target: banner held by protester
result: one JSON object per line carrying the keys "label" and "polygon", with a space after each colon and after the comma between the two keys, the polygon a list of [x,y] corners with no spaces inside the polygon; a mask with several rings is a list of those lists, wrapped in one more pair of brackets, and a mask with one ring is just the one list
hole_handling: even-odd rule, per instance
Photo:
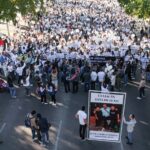
{"label": "banner held by protester", "polygon": [[101,141],[112,142],[121,142],[121,138],[122,130],[123,120],[125,105],[126,93],[118,92],[110,92],[105,93],[98,91],[89,91],[89,103],[88,124],[89,128],[88,129],[88,139],[91,140]]}

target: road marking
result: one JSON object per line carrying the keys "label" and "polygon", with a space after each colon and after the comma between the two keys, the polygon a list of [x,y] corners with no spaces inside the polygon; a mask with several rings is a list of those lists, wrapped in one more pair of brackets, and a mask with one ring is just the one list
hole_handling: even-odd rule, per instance
{"label": "road marking", "polygon": [[31,97],[32,96],[38,99],[39,101],[40,99],[40,97],[34,93],[31,93]]}
{"label": "road marking", "polygon": [[148,123],[144,121],[139,121],[140,123],[145,125],[149,126],[149,123]]}
{"label": "road marking", "polygon": [[124,150],[124,148],[121,140],[120,147],[121,145],[121,150]]}
{"label": "road marking", "polygon": [[0,128],[0,132],[1,134],[4,129],[6,125],[6,123],[3,123],[2,127]]}
{"label": "road marking", "polygon": [[58,149],[58,145],[60,134],[62,126],[62,121],[61,119],[59,126],[58,132],[56,140],[55,149],[56,150]]}

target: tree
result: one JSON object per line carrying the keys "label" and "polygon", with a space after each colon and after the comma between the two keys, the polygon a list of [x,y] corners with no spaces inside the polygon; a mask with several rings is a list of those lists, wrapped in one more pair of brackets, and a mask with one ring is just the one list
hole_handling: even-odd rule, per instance
{"label": "tree", "polygon": [[43,9],[43,0],[0,0],[0,20],[6,21],[8,21],[6,22],[11,21],[15,22],[16,20],[17,14],[19,13],[23,16],[25,16],[29,14],[36,14],[37,10],[37,8]]}
{"label": "tree", "polygon": [[150,18],[150,0],[118,0],[121,4],[121,6],[123,6],[128,14],[134,15],[139,17],[140,18],[147,19],[145,18]]}

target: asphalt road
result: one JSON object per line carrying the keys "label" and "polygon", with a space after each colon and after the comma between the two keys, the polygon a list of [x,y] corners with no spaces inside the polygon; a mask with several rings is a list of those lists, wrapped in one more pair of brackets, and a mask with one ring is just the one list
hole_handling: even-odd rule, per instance
{"label": "asphalt road", "polygon": [[[138,122],[135,128],[134,137],[134,143],[132,146],[126,145],[125,134],[126,136],[126,125],[123,126],[122,143],[120,144],[116,143],[112,143],[92,141],[81,141],[78,135],[78,120],[75,119],[75,114],[84,104],[87,109],[88,99],[88,94],[84,92],[81,84],[80,92],[76,94],[70,93],[65,94],[63,86],[60,86],[60,90],[57,94],[57,106],[55,107],[51,105],[45,105],[41,104],[39,100],[34,97],[26,97],[24,93],[24,88],[17,89],[17,99],[11,99],[9,93],[0,93],[0,141],[1,139],[5,142],[0,145],[0,150],[54,150],[108,150],[150,150],[150,108],[149,110],[150,102],[150,93],[148,88],[146,91],[146,98],[142,100],[137,100],[136,98],[138,95],[137,91],[137,87],[135,84],[126,86],[122,91],[127,92],[126,106],[125,113],[126,118],[130,113],[134,113]],[[33,109],[40,113],[49,119],[48,120],[53,124],[49,132],[50,136],[50,143],[47,148],[42,148],[39,144],[32,142],[30,129],[26,128],[24,125],[24,118],[27,113],[32,111]]]}

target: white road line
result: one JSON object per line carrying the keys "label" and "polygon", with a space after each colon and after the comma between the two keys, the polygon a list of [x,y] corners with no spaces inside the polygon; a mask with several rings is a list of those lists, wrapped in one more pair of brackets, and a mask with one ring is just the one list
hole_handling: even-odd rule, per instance
{"label": "white road line", "polygon": [[3,123],[2,127],[0,128],[0,132],[1,134],[4,129],[6,125],[6,123]]}
{"label": "white road line", "polygon": [[62,121],[61,119],[59,126],[58,132],[56,140],[55,149],[56,150],[58,149],[58,146],[59,138],[62,126]]}
{"label": "white road line", "polygon": [[124,149],[122,142],[122,140],[120,144],[121,150],[125,150]]}
{"label": "white road line", "polygon": [[139,121],[140,123],[145,125],[149,126],[149,123],[148,123],[144,121]]}

